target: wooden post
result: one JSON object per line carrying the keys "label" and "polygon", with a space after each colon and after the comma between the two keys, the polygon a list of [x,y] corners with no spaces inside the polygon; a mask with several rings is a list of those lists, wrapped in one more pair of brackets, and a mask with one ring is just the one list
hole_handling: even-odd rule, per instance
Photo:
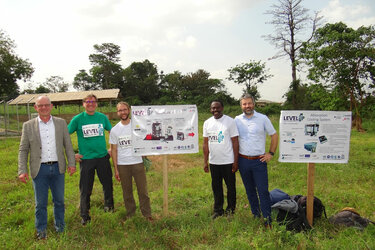
{"label": "wooden post", "polygon": [[31,118],[30,112],[29,103],[27,103],[27,108],[28,120],[32,119]]}
{"label": "wooden post", "polygon": [[6,102],[4,98],[4,117],[3,115],[4,119],[4,130],[5,128],[4,134],[6,138],[7,135],[7,123],[6,108]]}
{"label": "wooden post", "polygon": [[17,122],[17,131],[19,134],[19,124],[20,126],[19,120],[18,105],[18,101],[16,104],[16,108]]}
{"label": "wooden post", "polygon": [[315,163],[308,163],[308,176],[307,183],[308,187],[307,196],[307,202],[306,207],[307,219],[310,225],[312,226],[313,224],[313,214],[314,194],[314,187],[315,167]]}
{"label": "wooden post", "polygon": [[163,155],[163,214],[165,217],[168,213],[168,174],[167,155]]}

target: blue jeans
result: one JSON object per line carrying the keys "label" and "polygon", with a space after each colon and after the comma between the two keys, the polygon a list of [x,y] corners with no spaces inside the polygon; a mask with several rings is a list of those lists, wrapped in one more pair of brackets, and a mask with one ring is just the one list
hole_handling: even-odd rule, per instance
{"label": "blue jeans", "polygon": [[33,184],[35,196],[35,202],[36,206],[35,211],[35,224],[37,232],[41,232],[46,231],[47,223],[47,215],[48,193],[49,188],[51,189],[52,197],[54,205],[54,222],[55,228],[57,232],[63,232],[65,227],[64,216],[65,211],[64,198],[64,182],[65,174],[60,174],[59,172],[58,163],[56,163],[51,165],[41,164],[40,169],[37,176],[33,180]]}
{"label": "blue jeans", "polygon": [[259,160],[250,160],[239,157],[239,169],[243,183],[245,187],[247,195],[251,208],[252,213],[256,217],[260,217],[260,210],[263,216],[267,221],[266,223],[271,223],[271,205],[269,193],[268,188],[268,182],[267,163]]}

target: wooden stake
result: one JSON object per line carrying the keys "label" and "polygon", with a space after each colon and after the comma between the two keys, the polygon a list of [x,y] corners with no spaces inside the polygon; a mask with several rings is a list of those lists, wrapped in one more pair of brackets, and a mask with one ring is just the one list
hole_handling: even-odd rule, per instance
{"label": "wooden stake", "polygon": [[165,217],[168,213],[168,174],[167,155],[163,155],[163,214]]}
{"label": "wooden stake", "polygon": [[308,163],[308,176],[307,183],[308,187],[307,196],[307,202],[306,207],[307,205],[306,211],[307,215],[307,219],[311,227],[313,224],[313,214],[314,194],[314,187],[315,167],[315,163]]}

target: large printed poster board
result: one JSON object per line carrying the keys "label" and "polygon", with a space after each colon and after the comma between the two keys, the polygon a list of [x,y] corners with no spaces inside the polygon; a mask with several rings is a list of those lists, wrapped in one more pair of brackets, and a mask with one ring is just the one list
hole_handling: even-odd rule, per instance
{"label": "large printed poster board", "polygon": [[307,111],[296,110],[292,111],[281,111],[280,122],[279,162],[296,162],[319,163],[347,163],[349,156],[350,137],[351,129],[351,112],[331,111]]}
{"label": "large printed poster board", "polygon": [[166,105],[162,106],[132,106],[132,134],[133,154],[139,156],[150,155],[173,154],[195,153],[199,152],[198,139],[198,111],[196,105]]}

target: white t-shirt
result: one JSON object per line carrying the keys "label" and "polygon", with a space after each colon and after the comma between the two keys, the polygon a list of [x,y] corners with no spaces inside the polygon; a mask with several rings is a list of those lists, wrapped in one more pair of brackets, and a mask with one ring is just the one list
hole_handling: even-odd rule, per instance
{"label": "white t-shirt", "polygon": [[127,124],[129,125],[123,125],[120,121],[119,123],[115,125],[112,129],[110,133],[109,139],[109,143],[112,144],[117,145],[117,164],[120,165],[128,165],[142,163],[143,161],[141,156],[133,156],[132,154],[131,131],[131,123]]}
{"label": "white t-shirt", "polygon": [[203,137],[208,137],[209,153],[209,163],[218,165],[231,164],[234,162],[234,158],[232,142],[231,138],[235,137],[239,135],[234,119],[224,114],[220,119],[215,119],[213,116],[205,121],[203,127]]}

